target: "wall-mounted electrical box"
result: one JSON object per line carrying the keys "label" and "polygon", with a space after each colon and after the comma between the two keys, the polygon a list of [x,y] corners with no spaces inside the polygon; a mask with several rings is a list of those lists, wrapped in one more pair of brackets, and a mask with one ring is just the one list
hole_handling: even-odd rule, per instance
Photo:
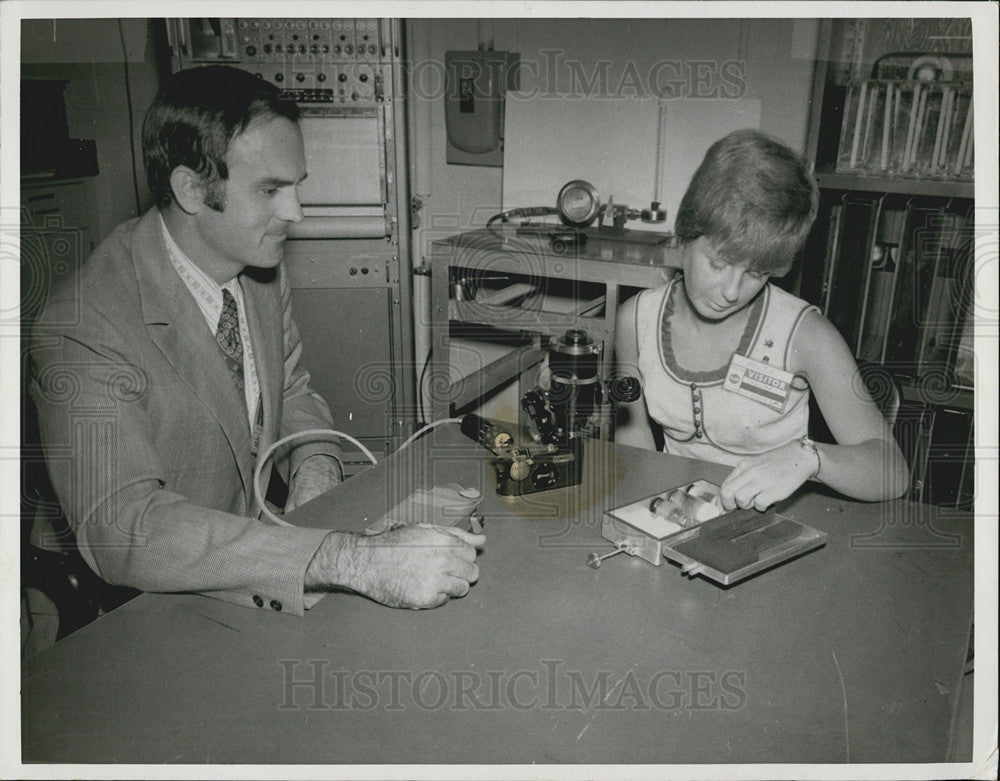
{"label": "wall-mounted electrical box", "polygon": [[447,163],[455,164],[502,167],[503,163],[503,129],[505,93],[519,88],[519,54],[492,50],[471,51],[448,51],[445,55],[447,78],[445,101],[447,137]]}

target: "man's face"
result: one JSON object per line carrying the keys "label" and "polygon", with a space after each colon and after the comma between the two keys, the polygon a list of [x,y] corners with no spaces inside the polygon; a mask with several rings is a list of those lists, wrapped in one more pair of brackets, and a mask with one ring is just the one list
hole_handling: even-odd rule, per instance
{"label": "man's face", "polygon": [[302,134],[297,124],[284,117],[264,117],[251,124],[247,130],[232,140],[227,155],[228,179],[223,182],[222,212],[204,207],[196,216],[199,235],[213,256],[211,266],[214,277],[231,278],[248,266],[272,268],[282,261],[285,237],[290,223],[301,221],[303,215],[297,194],[297,185],[307,176]]}

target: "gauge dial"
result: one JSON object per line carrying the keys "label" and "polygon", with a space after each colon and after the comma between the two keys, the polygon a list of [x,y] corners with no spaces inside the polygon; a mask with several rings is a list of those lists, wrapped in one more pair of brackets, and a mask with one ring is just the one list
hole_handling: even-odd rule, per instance
{"label": "gauge dial", "polygon": [[560,191],[557,200],[557,206],[561,219],[565,224],[577,227],[586,226],[593,222],[599,212],[601,204],[595,188],[590,183],[583,180],[573,180],[564,185]]}

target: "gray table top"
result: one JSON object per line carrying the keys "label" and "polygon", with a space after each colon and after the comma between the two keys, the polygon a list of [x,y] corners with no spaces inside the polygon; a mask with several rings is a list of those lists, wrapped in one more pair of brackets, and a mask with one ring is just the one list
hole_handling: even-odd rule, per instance
{"label": "gray table top", "polygon": [[395,611],[353,594],[329,594],[303,618],[228,604],[197,595],[143,595],[30,660],[22,667],[22,749],[24,762],[421,763],[583,763],[944,762],[973,613],[973,542],[971,517],[908,503],[865,504],[806,490],[784,509],[785,514],[829,533],[826,546],[729,588],[684,575],[669,561],[658,567],[620,554],[595,571],[586,565],[587,552],[611,550],[600,534],[602,511],[697,478],[721,479],[724,468],[598,441],[588,443],[584,484],[514,500],[495,496],[485,452],[448,426],[291,514],[297,524],[360,530],[416,487],[457,483],[482,490],[488,540],[479,560],[481,578],[466,597],[429,611]]}

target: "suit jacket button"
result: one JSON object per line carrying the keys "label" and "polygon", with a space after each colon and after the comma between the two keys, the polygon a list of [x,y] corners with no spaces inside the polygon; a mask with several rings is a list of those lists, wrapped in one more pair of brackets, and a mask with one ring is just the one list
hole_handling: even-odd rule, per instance
{"label": "suit jacket button", "polygon": [[258,607],[263,607],[264,601],[262,597],[258,595],[254,595],[252,599],[254,604]]}
{"label": "suit jacket button", "polygon": [[280,601],[276,600],[272,600],[269,604],[272,609],[276,611],[282,611],[282,605]]}

